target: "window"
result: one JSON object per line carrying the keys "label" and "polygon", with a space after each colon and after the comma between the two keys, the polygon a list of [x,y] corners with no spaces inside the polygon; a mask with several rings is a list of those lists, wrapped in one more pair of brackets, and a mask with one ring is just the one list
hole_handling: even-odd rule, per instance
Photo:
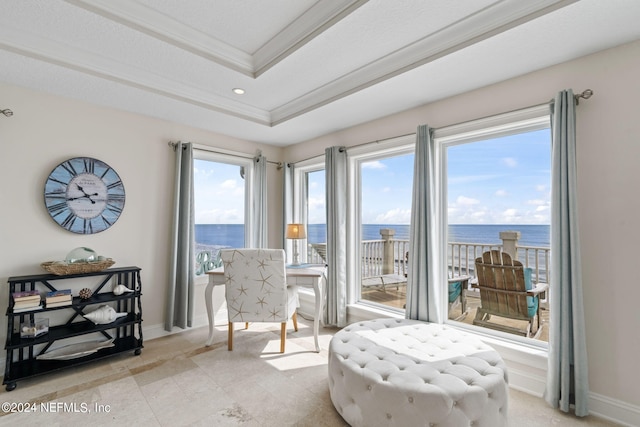
{"label": "window", "polygon": [[307,225],[307,246],[301,249],[301,259],[309,263],[325,263],[325,257],[327,237],[326,228],[326,208],[324,159],[320,160],[316,159],[296,164],[295,182],[294,186],[298,189],[295,199],[295,205],[294,218],[298,218],[300,222]]}
{"label": "window", "polygon": [[408,248],[411,214],[413,171],[415,136],[395,138],[372,146],[349,150],[350,166],[350,179],[356,184],[351,186],[354,193],[351,198],[354,222],[355,256],[350,259],[357,285],[352,291],[357,301],[402,311],[406,302],[406,255]]}
{"label": "window", "polygon": [[233,156],[212,153],[198,150],[194,152],[194,204],[196,255],[197,272],[201,274],[207,269],[218,266],[217,256],[220,249],[227,248],[248,246],[248,236],[250,236],[250,221],[246,221],[248,215],[248,205],[249,184],[253,165],[251,160]]}
{"label": "window", "polygon": [[[530,117],[504,116],[502,122],[488,126],[486,121],[478,121],[440,138],[436,130],[436,142],[441,148],[443,172],[442,187],[446,209],[442,216],[446,222],[446,271],[450,279],[468,276],[475,279],[475,258],[492,249],[502,249],[512,254],[526,266],[532,269],[532,282],[548,283],[548,273],[550,246],[550,206],[551,140],[548,108],[536,109],[519,113]],[[450,280],[446,285],[446,311],[449,321],[465,326],[473,326],[481,299],[473,280],[460,290],[458,281]],[[498,328],[509,326],[526,329],[527,322],[492,315],[490,321]],[[542,296],[541,331],[537,338],[543,341],[548,341],[548,308]],[[508,338],[513,339],[515,335],[509,333]]]}

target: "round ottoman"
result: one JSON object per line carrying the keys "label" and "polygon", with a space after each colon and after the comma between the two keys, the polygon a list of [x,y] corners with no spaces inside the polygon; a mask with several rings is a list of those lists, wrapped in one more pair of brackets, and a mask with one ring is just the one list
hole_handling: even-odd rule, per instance
{"label": "round ottoman", "polygon": [[351,426],[367,426],[481,426],[494,427],[507,426],[508,383],[506,366],[497,352],[473,336],[442,325],[406,319],[378,319],[351,324],[335,334],[330,343],[328,364],[330,396],[335,408]]}

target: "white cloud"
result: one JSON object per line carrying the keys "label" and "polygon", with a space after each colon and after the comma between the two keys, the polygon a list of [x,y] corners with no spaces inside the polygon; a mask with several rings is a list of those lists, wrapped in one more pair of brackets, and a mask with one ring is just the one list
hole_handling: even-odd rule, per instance
{"label": "white cloud", "polygon": [[379,214],[375,217],[375,223],[380,224],[409,224],[411,217],[411,209],[404,209],[396,208],[383,213]]}
{"label": "white cloud", "polygon": [[365,169],[386,169],[387,167],[386,165],[379,161],[369,161],[371,162],[366,162],[362,163],[362,168]]}
{"label": "white cloud", "polygon": [[500,189],[502,190],[497,190],[494,194],[495,196],[502,197],[508,196],[508,192],[505,190]]}
{"label": "white cloud", "polygon": [[518,209],[513,208],[509,208],[499,213],[499,221],[496,223],[513,224],[520,224],[529,222],[528,219],[519,212]]}
{"label": "white cloud", "polygon": [[545,205],[549,202],[546,201],[541,199],[531,199],[533,200],[528,200],[526,203],[530,205],[538,206]]}
{"label": "white cloud", "polygon": [[225,180],[220,186],[220,188],[225,189],[235,189],[237,186],[237,181],[232,179],[228,179],[230,180]]}
{"label": "white cloud", "polygon": [[195,224],[242,224],[244,221],[244,216],[242,212],[236,209],[229,209],[225,210],[217,209],[213,209],[209,210],[201,211],[195,213]]}
{"label": "white cloud", "polygon": [[516,159],[515,158],[507,157],[506,158],[502,158],[501,161],[503,164],[510,168],[514,168],[517,167],[518,163]]}
{"label": "white cloud", "polygon": [[204,169],[198,168],[194,166],[194,175],[206,178],[212,175],[213,175],[214,171],[211,169]]}
{"label": "white cloud", "polygon": [[308,199],[308,210],[311,211],[323,208],[325,205],[325,199],[322,197],[313,197],[309,196]]}
{"label": "white cloud", "polygon": [[458,196],[455,203],[456,205],[465,206],[471,206],[480,204],[480,201],[476,199],[467,197],[465,196]]}

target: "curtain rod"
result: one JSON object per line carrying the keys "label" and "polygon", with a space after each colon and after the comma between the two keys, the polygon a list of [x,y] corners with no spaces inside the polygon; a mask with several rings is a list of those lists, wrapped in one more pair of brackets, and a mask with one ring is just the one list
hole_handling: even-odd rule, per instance
{"label": "curtain rod", "polygon": [[579,104],[579,99],[581,98],[586,100],[590,98],[594,94],[593,90],[589,89],[587,89],[582,92],[574,95],[574,98],[577,105]]}
{"label": "curtain rod", "polygon": [[[339,151],[347,151],[354,148],[368,145],[373,144],[385,142],[392,139],[400,138],[408,136],[415,135],[415,132],[406,134],[378,140],[370,141],[346,147],[347,146],[341,146]],[[286,164],[287,166],[293,163],[298,163],[314,159],[318,157],[322,157],[324,154],[319,154],[314,156],[298,160],[295,162],[287,162]]]}
{"label": "curtain rod", "polygon": [[[370,141],[346,147],[341,147],[341,151],[372,144],[375,144],[387,141],[391,139],[400,138],[408,136],[415,135],[415,132],[405,134],[391,137],[379,140]],[[297,163],[307,161],[323,155],[319,154],[314,156],[298,160],[295,162],[275,162],[267,160],[267,162],[276,165],[278,169],[282,169],[284,166],[288,166],[292,163]],[[580,93],[573,95],[577,106],[581,98],[586,100],[592,97],[594,93],[592,89],[586,89]],[[219,154],[223,154],[250,159],[255,158],[240,154],[228,152],[219,151],[206,147],[208,148],[198,148],[203,150]],[[539,104],[539,105],[517,109],[501,113],[499,114],[506,114],[530,108],[541,106],[546,104]],[[168,143],[174,150],[177,144],[173,142]],[[445,126],[445,127],[454,126],[454,125]],[[553,103],[553,100],[549,101]]]}
{"label": "curtain rod", "polygon": [[[214,153],[249,159],[255,159],[255,156],[246,155],[241,153],[236,153],[231,151],[221,150],[220,149],[216,150],[206,146],[199,145],[195,146],[194,144],[194,148],[200,150]],[[276,165],[279,170],[283,167],[283,162],[277,162],[271,161],[267,159],[266,163]],[[177,148],[177,143],[171,141],[167,143],[175,152],[176,146]]]}
{"label": "curtain rod", "polygon": [[[341,151],[347,151],[350,149],[363,146],[375,144],[398,138],[414,135],[417,133],[415,131],[407,134],[395,136],[379,140],[370,141],[346,147],[341,147]],[[590,89],[586,89],[580,93],[573,95],[577,106],[581,98],[586,100],[593,96],[594,91]],[[517,109],[497,114],[498,115],[513,113],[531,108],[541,107],[542,106],[554,102],[553,98],[549,102],[532,106]],[[322,154],[299,160],[295,162],[286,162],[287,166],[291,163],[297,163],[313,159],[322,156]],[[438,129],[443,129],[462,124],[463,123],[457,123],[459,124],[445,126]],[[480,120],[488,118],[493,116],[490,116],[468,121]]]}

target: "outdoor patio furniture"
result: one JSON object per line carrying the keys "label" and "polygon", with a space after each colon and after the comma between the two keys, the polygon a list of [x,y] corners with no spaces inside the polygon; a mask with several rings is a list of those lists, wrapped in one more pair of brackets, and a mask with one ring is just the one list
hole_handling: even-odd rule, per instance
{"label": "outdoor patio furniture", "polygon": [[382,291],[386,293],[386,286],[395,286],[397,291],[401,285],[406,285],[407,279],[403,276],[395,274],[384,274],[375,276],[363,278],[361,281],[363,288],[374,287],[381,287]]}
{"label": "outdoor patio furniture", "polygon": [[[548,289],[548,284],[537,283],[534,288],[531,278],[531,269],[523,267],[521,262],[513,259],[508,253],[497,250],[486,251],[475,260],[476,272],[478,281],[476,286],[480,292],[481,305],[477,310],[473,324],[517,334],[527,337],[537,337],[540,332],[540,311],[539,295]],[[490,322],[491,316],[495,316],[527,322],[523,328],[512,322]]]}
{"label": "outdoor patio furniture", "polygon": [[469,281],[472,278],[469,276],[460,276],[448,279],[448,303],[449,313],[458,300],[461,305],[461,315],[454,320],[458,320],[466,316],[467,312],[466,295],[465,291],[468,289]]}

